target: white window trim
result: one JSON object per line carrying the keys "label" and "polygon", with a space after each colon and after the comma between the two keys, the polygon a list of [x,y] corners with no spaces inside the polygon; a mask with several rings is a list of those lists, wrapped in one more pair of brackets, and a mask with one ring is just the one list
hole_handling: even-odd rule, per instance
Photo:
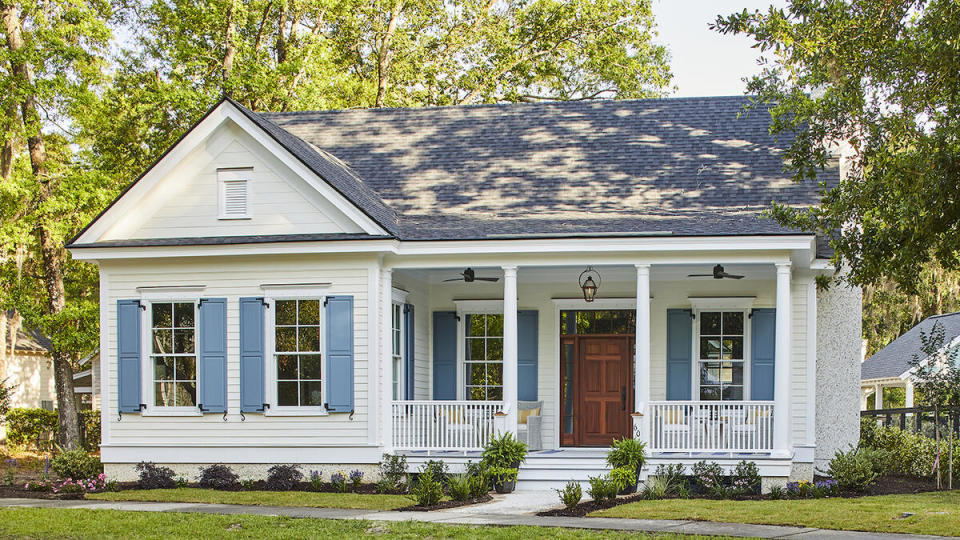
{"label": "white window trim", "polygon": [[393,399],[394,382],[393,377],[397,379],[398,386],[396,399],[393,401],[402,401],[408,399],[405,395],[405,371],[406,355],[404,339],[405,339],[405,325],[403,309],[404,303],[396,300],[395,295],[391,305],[390,337],[391,347],[391,365],[395,358],[392,350],[395,338],[393,334],[394,330],[392,318],[395,309],[399,309],[398,328],[400,336],[400,341],[398,349],[399,365],[399,369],[391,369],[393,378],[390,380],[391,390],[391,399]]}
{"label": "white window trim", "polygon": [[197,394],[195,399],[200,400],[199,337],[199,302],[201,289],[193,288],[195,293],[188,296],[183,292],[158,287],[157,290],[146,291],[147,288],[141,288],[141,304],[146,308],[141,310],[141,393],[142,403],[147,407],[139,413],[144,416],[201,417],[203,413],[198,406],[186,407],[168,407],[155,405],[154,369],[152,363],[152,303],[194,303],[195,342]]}
{"label": "white window trim", "polygon": [[737,296],[735,297],[688,297],[691,307],[696,311],[729,311],[748,310],[752,308],[757,297],[751,296]]}
{"label": "white window trim", "polygon": [[[744,367],[743,382],[743,401],[750,401],[752,346],[752,329],[750,313],[752,308],[741,307],[735,302],[734,308],[729,305],[708,303],[709,308],[702,306],[694,309],[695,318],[690,319],[693,326],[693,342],[692,346],[693,362],[691,377],[692,391],[691,399],[695,401],[700,401],[700,363],[701,363],[699,346],[700,340],[700,321],[702,312],[742,312],[744,316],[744,324],[743,337],[744,341],[743,360]],[[750,296],[750,304],[752,305],[754,298]],[[715,400],[722,404],[725,400]],[[709,299],[713,301],[722,299]],[[693,304],[693,297],[690,302]]]}
{"label": "white window trim", "polygon": [[466,316],[477,314],[495,314],[504,315],[503,300],[455,300],[457,323],[457,400],[466,400],[466,394],[465,327]]}
{"label": "white window trim", "polygon": [[326,346],[326,313],[324,307],[327,295],[324,288],[286,290],[264,298],[267,308],[265,312],[265,387],[265,401],[269,405],[263,413],[265,417],[274,416],[278,417],[289,416],[305,417],[310,416],[328,416],[329,412],[322,406],[285,406],[281,407],[277,405],[277,369],[275,345],[275,332],[276,300],[320,300],[320,340],[321,362],[321,390],[324,400],[328,398],[327,388],[328,376]]}
{"label": "white window trim", "polygon": [[[217,169],[218,183],[218,220],[247,220],[251,219],[250,207],[251,201],[251,186],[253,167],[239,167],[241,168]],[[225,182],[243,181],[245,190],[246,213],[241,215],[236,214],[226,215],[225,192]]]}

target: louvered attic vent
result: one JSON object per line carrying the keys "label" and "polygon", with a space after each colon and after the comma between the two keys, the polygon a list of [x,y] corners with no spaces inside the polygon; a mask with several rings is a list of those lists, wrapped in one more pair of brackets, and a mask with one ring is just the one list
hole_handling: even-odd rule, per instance
{"label": "louvered attic vent", "polygon": [[240,170],[234,169],[230,170],[219,170],[218,175],[220,186],[219,219],[245,219],[250,217],[249,210],[249,176],[252,171],[248,169]]}

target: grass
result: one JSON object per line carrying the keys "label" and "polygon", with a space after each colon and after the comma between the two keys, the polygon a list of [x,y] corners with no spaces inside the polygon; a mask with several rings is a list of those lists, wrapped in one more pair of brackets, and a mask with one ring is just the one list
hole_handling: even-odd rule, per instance
{"label": "grass", "polygon": [[[943,491],[917,494],[891,495],[844,499],[837,498],[769,501],[748,501],[672,499],[634,502],[591,513],[591,517],[700,520],[724,522],[800,526],[830,529],[898,533],[909,533],[960,536],[960,491]],[[909,512],[915,515],[903,519],[902,514]]]}
{"label": "grass", "polygon": [[632,534],[616,531],[592,531],[527,527],[456,526],[414,522],[376,522],[356,520],[334,520],[245,515],[222,515],[156,512],[129,512],[125,511],[33,508],[2,508],[0,512],[0,538],[46,538],[99,539],[133,538],[140,539],[214,539],[227,538],[245,539],[356,538],[366,536],[403,539],[442,538],[473,540],[558,538],[564,540],[637,538],[663,540],[706,538],[693,536]]}
{"label": "grass", "polygon": [[175,489],[133,490],[88,494],[85,498],[112,501],[138,501],[204,503],[276,506],[315,507],[374,510],[392,510],[413,505],[413,501],[403,495],[359,494],[351,493],[325,493],[294,491],[279,492],[269,491],[221,491],[197,488],[179,488]]}

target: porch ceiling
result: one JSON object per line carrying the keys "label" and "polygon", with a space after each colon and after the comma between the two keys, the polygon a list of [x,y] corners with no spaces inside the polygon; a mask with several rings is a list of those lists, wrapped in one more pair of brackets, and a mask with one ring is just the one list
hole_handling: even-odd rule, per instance
{"label": "porch ceiling", "polygon": [[[521,266],[518,270],[518,282],[555,283],[576,283],[585,266],[581,265],[543,267],[531,266]],[[687,281],[691,282],[716,281],[718,285],[732,280],[715,280],[709,277],[687,278],[688,274],[710,274],[713,264],[668,264],[651,266],[651,281]],[[441,284],[453,287],[465,286],[463,281],[444,282],[448,279],[456,278],[465,267],[445,268],[401,269],[394,270],[398,274],[411,277],[430,284]],[[775,268],[772,263],[762,264],[725,264],[718,258],[717,264],[723,264],[726,272],[745,276],[742,281],[757,280],[770,281],[776,278]],[[632,282],[636,280],[636,268],[632,265],[594,265],[606,282]],[[488,266],[471,266],[477,276],[503,278],[503,272],[500,267]],[[484,282],[473,282],[468,286],[478,288],[502,288],[502,280],[496,283]]]}

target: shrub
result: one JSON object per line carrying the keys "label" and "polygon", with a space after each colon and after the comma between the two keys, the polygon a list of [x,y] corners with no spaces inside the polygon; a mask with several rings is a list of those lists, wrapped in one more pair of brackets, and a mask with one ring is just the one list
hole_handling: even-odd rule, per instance
{"label": "shrub", "polygon": [[176,487],[179,488],[184,488],[188,487],[189,484],[187,479],[183,477],[178,477],[176,480]]}
{"label": "shrub", "polygon": [[309,474],[309,482],[311,486],[314,491],[320,491],[322,488],[322,472],[315,470],[311,470]]}
{"label": "shrub", "polygon": [[589,477],[590,488],[588,490],[589,495],[597,502],[601,502],[607,500],[611,500],[615,499],[618,490],[616,485],[605,476],[598,476],[596,477]]}
{"label": "shrub", "polygon": [[303,475],[299,465],[291,464],[278,464],[269,468],[266,484],[267,490],[280,491],[287,491],[296,489],[303,479]]}
{"label": "shrub", "polygon": [[396,455],[384,454],[382,459],[379,464],[380,481],[378,484],[383,493],[399,492],[403,491],[405,486],[407,473],[407,464],[406,457],[401,455]]}
{"label": "shrub", "polygon": [[497,437],[493,437],[484,448],[482,455],[482,461],[486,467],[497,467],[514,468],[524,461],[527,453],[527,445],[519,441],[510,433],[506,432]]}
{"label": "shrub", "polygon": [[420,475],[424,472],[428,472],[432,475],[433,479],[437,481],[442,485],[446,485],[448,478],[448,466],[441,460],[428,460],[421,466]]}
{"label": "shrub", "polygon": [[609,480],[615,485],[618,492],[626,490],[630,488],[632,483],[635,488],[637,481],[636,469],[626,466],[621,466],[611,470],[609,474]]}
{"label": "shrub", "polygon": [[201,487],[219,490],[228,490],[235,489],[239,484],[239,479],[238,475],[234,473],[230,467],[222,464],[212,464],[201,468],[198,480]]}
{"label": "shrub", "polygon": [[646,499],[657,500],[665,498],[671,490],[671,485],[672,481],[670,476],[665,475],[663,476],[649,476],[645,482],[642,493]]}
{"label": "shrub", "polygon": [[485,469],[478,472],[468,472],[467,475],[470,491],[471,498],[479,498],[487,494],[490,489],[490,480],[488,472]]}
{"label": "shrub", "polygon": [[0,422],[1,424],[10,410],[10,403],[11,405],[13,391],[16,385],[8,384],[8,378],[4,378],[3,380],[0,380]]}
{"label": "shrub", "polygon": [[678,494],[682,491],[686,492],[685,467],[681,464],[669,464],[667,465],[658,465],[653,475],[659,483],[663,479],[664,496]]}
{"label": "shrub", "polygon": [[56,455],[51,462],[51,467],[58,476],[63,479],[69,478],[76,480],[89,478],[97,476],[102,470],[102,466],[98,458],[89,454],[83,449],[76,449],[71,451],[61,452]]}
{"label": "shrub", "polygon": [[19,446],[32,446],[39,450],[50,448],[52,437],[56,433],[58,425],[57,412],[38,408],[15,408],[9,410],[5,416],[6,428],[6,435],[8,444]]}
{"label": "shrub", "polygon": [[158,466],[151,462],[141,462],[135,467],[139,474],[139,480],[138,484],[141,489],[170,489],[176,487],[174,479],[174,471],[167,467]]}
{"label": "shrub", "polygon": [[245,479],[241,481],[242,489],[246,491],[251,491],[255,490],[256,486],[256,481],[252,479]]}
{"label": "shrub", "polygon": [[338,471],[338,472],[331,475],[331,483],[336,491],[342,493],[346,493],[348,485],[346,475],[342,471]]}
{"label": "shrub", "polygon": [[97,410],[84,410],[79,412],[82,432],[83,446],[88,450],[92,451],[99,448],[101,440],[101,411]]}
{"label": "shrub", "polygon": [[722,468],[719,464],[703,460],[696,463],[692,466],[692,473],[696,482],[697,486],[701,493],[708,493],[720,496],[724,496],[726,492],[725,479]]}
{"label": "shrub", "polygon": [[361,470],[356,469],[351,471],[349,475],[349,479],[350,483],[354,490],[358,489],[361,485],[364,474]]}
{"label": "shrub", "polygon": [[440,482],[434,478],[432,472],[425,467],[422,467],[416,484],[411,490],[410,498],[415,502],[417,506],[424,507],[434,506],[439,502],[442,496],[442,486]]}
{"label": "shrub", "polygon": [[448,493],[451,498],[456,501],[464,501],[469,499],[471,495],[470,477],[465,474],[460,474],[458,475],[450,475],[448,483]]}
{"label": "shrub", "polygon": [[784,487],[779,485],[775,485],[771,487],[769,494],[770,499],[775,500],[779,500],[784,498]]}
{"label": "shrub", "polygon": [[570,481],[569,480],[563,489],[556,489],[561,502],[568,510],[577,506],[582,498],[582,487],[578,482]]}
{"label": "shrub", "polygon": [[874,464],[866,454],[861,454],[857,448],[852,447],[846,452],[838,450],[829,463],[828,474],[837,481],[840,489],[858,492],[863,492],[875,481],[878,475],[874,469]]}
{"label": "shrub", "polygon": [[614,468],[626,467],[633,469],[636,473],[645,463],[645,444],[639,440],[626,437],[622,439],[614,440],[610,450],[608,451],[606,460],[609,465]]}
{"label": "shrub", "polygon": [[759,493],[761,486],[761,479],[757,465],[753,462],[748,462],[744,460],[737,464],[732,479],[732,488],[735,493],[740,495],[753,494]]}
{"label": "shrub", "polygon": [[861,458],[870,463],[872,471],[879,477],[888,474],[893,466],[891,455],[889,451],[882,449],[863,447],[859,447],[857,451]]}

